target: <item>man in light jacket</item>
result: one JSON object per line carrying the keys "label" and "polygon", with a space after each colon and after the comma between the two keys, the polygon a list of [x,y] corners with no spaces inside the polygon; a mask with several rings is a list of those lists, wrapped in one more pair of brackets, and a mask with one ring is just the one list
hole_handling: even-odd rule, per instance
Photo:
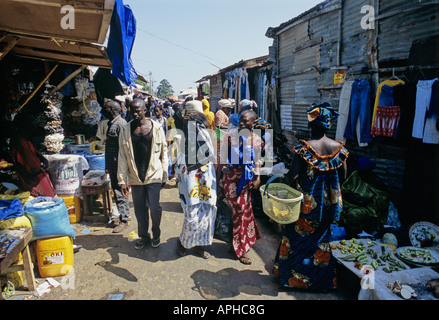
{"label": "man in light jacket", "polygon": [[[127,179],[131,186],[134,209],[138,225],[138,234],[140,239],[136,244],[136,249],[141,249],[150,242],[152,247],[158,247],[160,244],[160,226],[162,211],[160,204],[160,191],[162,186],[167,182],[168,176],[168,160],[167,143],[161,125],[146,116],[146,108],[144,100],[135,98],[131,104],[131,111],[132,119],[121,131],[119,140],[118,177],[118,182],[121,186],[122,193],[128,195]],[[151,216],[152,226],[152,240],[149,231],[149,215]]]}

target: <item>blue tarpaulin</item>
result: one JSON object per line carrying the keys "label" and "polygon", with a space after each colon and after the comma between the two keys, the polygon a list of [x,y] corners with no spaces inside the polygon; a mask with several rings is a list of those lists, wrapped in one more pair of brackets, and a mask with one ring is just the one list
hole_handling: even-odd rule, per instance
{"label": "blue tarpaulin", "polygon": [[122,0],[116,0],[110,25],[110,33],[107,48],[107,53],[113,65],[112,71],[113,75],[128,85],[134,84],[134,80],[137,79],[137,74],[133,66],[131,58],[131,54],[136,34],[136,20],[131,9],[128,5],[124,5]]}

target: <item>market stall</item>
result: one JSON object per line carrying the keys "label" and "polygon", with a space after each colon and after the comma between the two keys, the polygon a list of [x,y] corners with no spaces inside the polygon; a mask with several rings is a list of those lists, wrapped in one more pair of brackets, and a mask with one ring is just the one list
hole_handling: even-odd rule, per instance
{"label": "market stall", "polygon": [[397,300],[402,299],[435,300],[439,299],[439,297],[429,282],[439,278],[439,246],[425,248],[410,246],[397,248],[379,241],[367,239],[359,239],[354,238],[347,240],[331,241],[331,246],[334,258],[338,261],[338,266],[356,276],[360,283],[359,300]]}
{"label": "market stall", "polygon": [[[118,70],[113,61],[122,57],[113,49],[122,46],[120,42],[126,42],[128,35],[124,33],[117,37],[128,25],[129,21],[114,19],[127,10],[121,0],[76,1],[73,7],[77,23],[74,28],[59,28],[61,7],[65,4],[57,0],[49,2],[7,0],[0,4],[0,181],[0,200],[5,201],[0,216],[0,230],[9,230],[28,227],[31,231],[30,247],[35,251],[38,260],[33,261],[41,275],[61,276],[67,274],[73,267],[73,242],[75,234],[71,224],[81,221],[83,214],[89,214],[94,209],[87,205],[84,213],[82,185],[84,178],[89,170],[105,172],[104,143],[96,139],[98,127],[102,119],[102,107],[106,99],[112,99],[124,93],[120,79],[113,75]],[[50,250],[56,247],[71,258],[61,274],[60,267],[66,263],[55,260],[49,262]],[[98,67],[100,71],[95,83],[94,77],[94,67]],[[111,35],[106,47],[101,46],[108,37],[108,30]],[[8,257],[0,257],[3,272],[3,265]],[[29,280],[28,285],[31,290],[35,289]],[[107,186],[106,178],[99,182]],[[91,188],[89,178],[87,187]],[[7,280],[13,275],[7,274]],[[49,272],[42,270],[49,267]],[[132,32],[129,39],[133,40]]]}

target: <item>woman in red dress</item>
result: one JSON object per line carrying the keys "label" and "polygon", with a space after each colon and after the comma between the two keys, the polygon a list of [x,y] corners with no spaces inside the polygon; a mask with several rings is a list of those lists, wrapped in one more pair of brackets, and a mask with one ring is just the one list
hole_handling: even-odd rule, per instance
{"label": "woman in red dress", "polygon": [[[251,190],[259,188],[260,184],[258,153],[261,147],[261,140],[259,136],[252,132],[253,125],[258,118],[254,111],[248,110],[241,114],[239,122],[239,131],[228,132],[224,137],[221,149],[221,161],[220,165],[223,173],[223,178],[222,182],[225,195],[233,212],[233,237],[230,250],[239,260],[242,264],[251,264],[251,259],[246,254],[261,236],[255,220],[251,203]],[[233,155],[238,156],[233,159]]]}

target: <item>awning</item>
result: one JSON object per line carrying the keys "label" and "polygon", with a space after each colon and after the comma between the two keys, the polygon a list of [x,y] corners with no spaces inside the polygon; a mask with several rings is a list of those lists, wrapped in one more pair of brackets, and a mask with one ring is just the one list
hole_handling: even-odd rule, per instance
{"label": "awning", "polygon": [[[115,0],[77,0],[73,1],[57,0],[2,0],[0,3],[0,29],[9,32],[28,35],[41,36],[52,38],[102,44],[105,42],[107,32],[111,19]],[[63,29],[61,25],[62,20],[69,12],[62,13],[60,9],[66,5],[71,5],[74,9],[74,29]]]}
{"label": "awning", "polygon": [[[112,68],[111,62],[107,55],[105,47],[92,44],[57,39],[23,35],[12,34],[8,34],[3,37],[0,36],[1,41],[0,46],[4,48],[9,45],[14,47],[10,49],[15,55],[33,59],[37,59],[61,62],[61,63],[83,65],[94,66],[106,68]],[[2,53],[0,48],[0,59]],[[8,52],[2,52],[5,54]]]}
{"label": "awning", "polygon": [[[0,59],[10,52],[23,57],[55,61],[72,64],[96,66],[110,69],[112,65],[107,55],[105,47],[97,45],[105,42],[106,36],[112,16],[115,0],[76,0],[71,3],[73,11],[62,11],[63,6],[67,5],[70,1],[56,0],[1,0],[0,5]],[[63,29],[61,22],[64,16],[72,12],[74,16],[74,28]]]}

